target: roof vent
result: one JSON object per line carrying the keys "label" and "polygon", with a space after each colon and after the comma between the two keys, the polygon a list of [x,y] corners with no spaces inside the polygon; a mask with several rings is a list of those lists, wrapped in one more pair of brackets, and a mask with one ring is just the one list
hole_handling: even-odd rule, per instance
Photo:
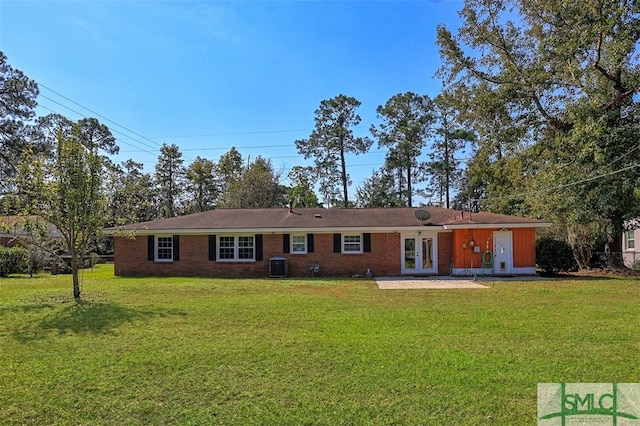
{"label": "roof vent", "polygon": [[318,213],[314,214],[314,217],[318,219],[323,217],[322,216],[322,215]]}

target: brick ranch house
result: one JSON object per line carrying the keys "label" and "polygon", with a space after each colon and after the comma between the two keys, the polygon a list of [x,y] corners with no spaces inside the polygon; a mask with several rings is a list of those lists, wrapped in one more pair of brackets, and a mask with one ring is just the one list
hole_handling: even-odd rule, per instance
{"label": "brick ranch house", "polygon": [[272,209],[220,209],[177,217],[110,228],[105,231],[115,237],[115,274],[125,276],[177,276],[242,277],[334,275],[340,276],[365,275],[368,269],[374,276],[487,274],[506,275],[536,274],[535,244],[537,228],[551,226],[549,222],[512,216],[487,213],[471,213],[434,207],[417,208],[330,209],[316,208]]}

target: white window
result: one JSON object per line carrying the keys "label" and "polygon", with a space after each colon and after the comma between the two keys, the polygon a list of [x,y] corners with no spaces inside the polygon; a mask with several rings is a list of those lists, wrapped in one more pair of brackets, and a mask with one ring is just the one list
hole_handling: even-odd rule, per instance
{"label": "white window", "polygon": [[157,236],[156,239],[156,261],[173,261],[173,236]]}
{"label": "white window", "polygon": [[236,244],[235,241],[235,237],[229,236],[220,236],[218,244],[219,249],[218,260],[232,260],[236,258],[235,251]]}
{"label": "white window", "polygon": [[342,253],[363,253],[362,240],[362,235],[357,235],[343,235],[342,246]]}
{"label": "white window", "polygon": [[307,253],[307,235],[291,235],[291,253],[296,254],[303,254]]}
{"label": "white window", "polygon": [[245,260],[250,260],[254,259],[254,236],[238,236],[238,259]]}
{"label": "white window", "polygon": [[626,249],[629,250],[635,249],[635,230],[627,230],[625,234],[625,241]]}
{"label": "white window", "polygon": [[227,260],[230,261],[250,261],[255,259],[255,241],[254,236],[220,236],[218,239],[218,260],[223,261]]}

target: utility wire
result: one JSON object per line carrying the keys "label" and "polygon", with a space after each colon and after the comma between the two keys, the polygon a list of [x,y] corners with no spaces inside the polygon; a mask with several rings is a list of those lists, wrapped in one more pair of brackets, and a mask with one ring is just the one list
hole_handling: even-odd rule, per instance
{"label": "utility wire", "polygon": [[[39,86],[86,110],[108,122],[113,124],[155,145],[153,146],[138,140],[118,131],[114,131],[142,145],[155,150],[163,145],[128,128],[50,88],[43,84],[38,83]],[[618,170],[568,183],[551,188],[504,196],[492,197],[492,199],[507,199],[517,197],[523,197],[562,189],[620,173],[640,166],[640,164],[635,164]],[[264,131],[242,132],[235,132],[200,135],[192,135],[165,137],[168,139],[205,137],[260,134],[290,133],[308,131],[310,130],[283,130],[281,131]],[[85,115],[45,95],[40,94],[38,95],[80,116]],[[609,166],[614,164],[634,151],[640,148],[640,144],[611,162]],[[188,148],[180,151],[187,151],[196,150],[200,151],[209,150],[227,150],[231,148]],[[287,147],[291,145],[282,145],[242,147],[239,149],[258,148],[270,148]],[[351,164],[351,167],[382,166],[383,164]],[[284,156],[272,158],[297,158],[302,156]],[[122,141],[122,143],[137,148],[135,145]],[[153,154],[155,153],[142,149],[139,151]],[[489,199],[474,199],[474,201],[485,201]],[[48,108],[41,106],[41,107],[50,111],[56,112]],[[192,159],[185,157],[185,159],[193,161]],[[470,158],[460,159],[464,161]]]}
{"label": "utility wire", "polygon": [[[155,151],[146,150],[125,141],[121,140],[119,142],[129,146],[136,149],[136,151],[122,151],[125,152],[144,152],[156,155],[156,147],[152,147],[134,139],[127,135],[117,130],[109,129],[113,133],[119,134],[127,138],[131,139],[152,149]],[[80,116],[80,117],[84,117],[84,115],[58,102],[43,95],[39,95],[46,99],[65,108],[70,111]],[[52,109],[39,104],[39,107],[53,113],[60,113]]]}
{"label": "utility wire", "polygon": [[158,147],[163,146],[157,142],[156,142],[151,139],[144,136],[116,122],[81,104],[73,100],[50,88],[42,84],[38,83],[39,86],[44,88],[70,102],[80,107],[113,124],[141,138],[150,142]]}
{"label": "utility wire", "polygon": [[[163,145],[134,131],[83,105],[56,91],[42,84],[38,83],[38,86],[44,88],[49,91],[99,117],[108,122],[113,124],[122,129],[128,132],[154,144],[153,146],[114,129],[109,129],[114,133],[120,134],[141,145],[154,150],[154,152],[145,149],[141,149],[137,152],[145,152],[153,155],[157,155],[155,151]],[[86,117],[87,116],[51,98],[40,93],[39,96],[52,102],[82,117]],[[135,148],[140,148],[132,144],[120,140],[120,142]],[[185,160],[193,161],[194,160],[184,155]],[[40,105],[38,105],[52,112],[57,112]]]}
{"label": "utility wire", "polygon": [[519,197],[524,197],[537,194],[550,192],[574,186],[591,181],[602,178],[614,175],[629,170],[640,167],[640,163],[624,167],[624,168],[599,175],[586,178],[576,181],[560,185],[555,187],[533,191],[526,192],[507,195],[501,196],[495,196],[490,198],[476,199],[470,199],[473,201],[479,201],[496,200],[509,199]]}
{"label": "utility wire", "polygon": [[192,135],[170,136],[158,136],[150,137],[153,139],[171,139],[194,138],[208,137],[227,136],[245,135],[262,134],[270,134],[289,133],[308,132],[312,131],[308,129],[304,129],[302,130],[284,130],[262,131],[255,131],[233,132],[215,133],[199,135]]}

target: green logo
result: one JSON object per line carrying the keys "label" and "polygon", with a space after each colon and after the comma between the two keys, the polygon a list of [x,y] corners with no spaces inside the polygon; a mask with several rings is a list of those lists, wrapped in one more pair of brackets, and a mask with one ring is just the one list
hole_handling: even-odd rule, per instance
{"label": "green logo", "polygon": [[619,384],[615,383],[543,383],[538,385],[538,424],[546,426],[557,425],[565,426],[572,425],[640,425],[640,384],[636,383]]}

